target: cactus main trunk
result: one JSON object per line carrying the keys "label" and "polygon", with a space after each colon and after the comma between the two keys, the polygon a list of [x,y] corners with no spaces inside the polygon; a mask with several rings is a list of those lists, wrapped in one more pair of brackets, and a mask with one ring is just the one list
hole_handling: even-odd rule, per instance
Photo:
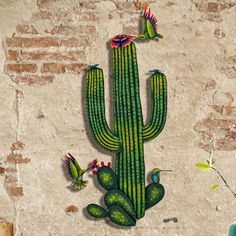
{"label": "cactus main trunk", "polygon": [[135,45],[132,43],[124,47],[113,48],[113,76],[114,84],[113,82],[114,90],[114,127],[115,135],[120,138],[121,146],[120,152],[117,153],[116,165],[116,169],[115,171],[117,176],[119,189],[126,193],[133,203],[136,211],[136,217],[140,218],[144,216],[145,206],[145,170],[144,161],[143,138],[143,119],[141,109],[138,70]]}

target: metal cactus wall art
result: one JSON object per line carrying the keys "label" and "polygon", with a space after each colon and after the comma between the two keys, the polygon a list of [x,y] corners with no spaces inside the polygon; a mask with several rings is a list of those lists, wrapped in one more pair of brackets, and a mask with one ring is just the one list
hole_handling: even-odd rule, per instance
{"label": "metal cactus wall art", "polygon": [[110,167],[110,163],[106,167],[102,161],[101,166],[97,165],[94,171],[100,184],[107,192],[104,197],[106,207],[104,208],[96,204],[91,204],[87,206],[87,212],[93,217],[98,218],[109,217],[111,221],[119,225],[128,226],[134,226],[136,223],[136,219],[142,218],[145,214],[145,210],[155,205],[164,197],[165,191],[163,185],[160,184],[160,169],[156,168],[152,171],[152,183],[145,187],[144,142],[154,139],[160,134],[164,127],[166,119],[167,109],[167,80],[165,75],[157,69],[151,71],[150,83],[152,107],[151,112],[151,117],[149,123],[145,125],[143,119],[140,97],[139,78],[135,40],[161,38],[157,31],[156,22],[156,18],[150,14],[150,10],[145,10],[144,15],[144,31],[142,35],[137,37],[125,35],[118,35],[112,38],[111,42],[113,62],[114,122],[114,132],[109,127],[105,115],[104,90],[104,79],[103,70],[96,65],[89,67],[86,77],[86,101],[87,115],[91,131],[96,142],[102,147],[109,151],[116,153],[115,171]]}
{"label": "metal cactus wall art", "polygon": [[100,185],[107,191],[104,197],[106,207],[102,207],[94,203],[87,206],[87,211],[90,216],[97,218],[102,218],[109,217],[112,222],[124,226],[136,226],[136,220],[143,217],[146,210],[161,201],[165,194],[165,190],[162,184],[160,184],[160,173],[167,170],[162,170],[158,168],[154,168],[151,173],[152,184],[145,186],[144,143],[157,137],[163,129],[165,124],[167,111],[167,80],[165,75],[157,69],[150,70],[151,110],[150,120],[148,124],[144,124],[140,98],[139,77],[135,41],[164,38],[158,33],[157,26],[157,21],[155,16],[151,14],[150,10],[144,10],[143,19],[143,33],[137,36],[117,35],[111,39],[111,43],[113,62],[114,122],[114,132],[109,127],[105,115],[104,88],[104,79],[103,70],[96,64],[89,66],[86,76],[86,112],[91,132],[94,138],[99,145],[107,150],[116,154],[115,170],[112,169],[110,161],[106,166],[103,161],[99,167],[96,160],[92,161],[88,169],[82,169],[74,157],[69,153],[65,157],[65,164],[67,172],[73,181],[72,185],[76,190],[80,190],[87,186],[87,181],[82,180],[85,172],[92,170]]}

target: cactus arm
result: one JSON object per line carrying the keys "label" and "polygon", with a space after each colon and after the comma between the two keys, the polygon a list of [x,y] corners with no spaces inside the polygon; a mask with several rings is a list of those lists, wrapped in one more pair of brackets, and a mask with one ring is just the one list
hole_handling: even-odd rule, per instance
{"label": "cactus arm", "polygon": [[118,152],[120,149],[120,143],[119,138],[114,135],[109,128],[105,116],[104,91],[104,84],[103,73],[102,69],[98,68],[93,68],[88,71],[86,79],[86,105],[89,123],[94,137],[98,144],[99,144],[104,148],[110,151]]}
{"label": "cactus arm", "polygon": [[155,72],[151,77],[150,79],[151,87],[152,113],[151,118],[148,124],[143,127],[143,137],[144,141],[147,141],[153,139],[159,135],[163,129],[165,124],[166,119],[167,107],[167,81],[165,75],[159,72]]}

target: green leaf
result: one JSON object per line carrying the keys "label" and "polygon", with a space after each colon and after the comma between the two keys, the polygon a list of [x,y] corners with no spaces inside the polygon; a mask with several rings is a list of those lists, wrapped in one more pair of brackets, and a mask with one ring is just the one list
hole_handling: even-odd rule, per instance
{"label": "green leaf", "polygon": [[200,163],[195,164],[196,167],[202,170],[210,170],[211,168],[211,166],[206,163],[202,162],[198,162]]}
{"label": "green leaf", "polygon": [[216,184],[214,185],[209,189],[214,190],[220,186],[219,184]]}

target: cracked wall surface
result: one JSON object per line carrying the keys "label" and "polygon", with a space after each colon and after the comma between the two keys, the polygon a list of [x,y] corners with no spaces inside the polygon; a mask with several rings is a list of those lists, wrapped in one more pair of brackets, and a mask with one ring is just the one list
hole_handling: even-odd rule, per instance
{"label": "cracked wall surface", "polygon": [[[214,151],[215,164],[236,192],[236,175],[235,171],[236,157],[236,51],[235,43],[236,33],[236,0],[195,0],[189,1],[171,0],[125,2],[127,1],[23,0],[0,0],[0,167],[0,221],[13,222],[15,236],[86,235],[139,235],[220,236],[227,235],[228,225],[236,220],[235,210],[236,200],[215,173],[199,171],[193,164],[208,159],[210,150]],[[95,157],[100,161],[114,161],[114,156],[99,149],[92,139],[86,124],[84,96],[84,70],[88,65],[97,63],[104,69],[105,81],[106,113],[108,120],[112,121],[112,99],[110,91],[111,68],[109,39],[118,33],[139,34],[141,11],[147,3],[158,18],[160,32],[164,35],[164,39],[157,42],[137,43],[137,52],[139,68],[142,106],[145,120],[148,116],[149,96],[146,71],[157,68],[165,73],[168,79],[168,99],[169,103],[167,121],[165,128],[159,137],[145,144],[145,162],[147,175],[154,167],[173,170],[172,174],[163,174],[161,180],[166,190],[166,195],[161,203],[147,211],[145,217],[138,221],[136,227],[126,229],[107,224],[107,220],[93,220],[86,215],[84,209],[90,202],[98,203],[103,194],[98,188],[89,174],[85,177],[89,182],[88,186],[81,192],[70,191],[70,181],[65,176],[63,164],[64,153],[69,152],[77,156],[80,163],[85,166]],[[213,191],[209,188],[216,183],[221,183],[221,187]]]}

